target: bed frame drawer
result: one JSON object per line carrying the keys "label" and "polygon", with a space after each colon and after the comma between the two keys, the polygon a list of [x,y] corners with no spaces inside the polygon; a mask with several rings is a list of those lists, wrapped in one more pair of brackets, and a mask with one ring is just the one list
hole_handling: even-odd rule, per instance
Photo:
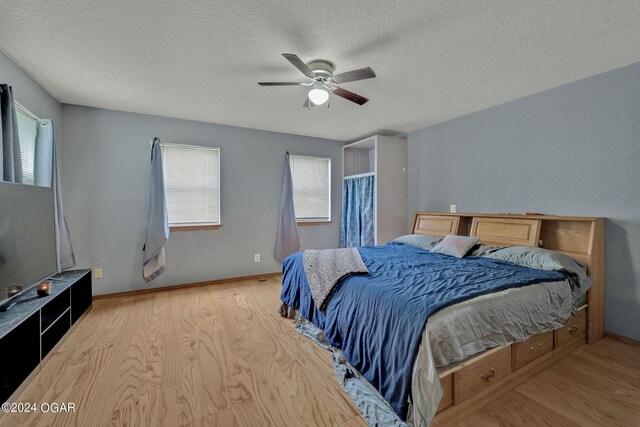
{"label": "bed frame drawer", "polygon": [[536,335],[527,340],[527,341],[514,344],[512,355],[512,367],[514,371],[517,370],[541,356],[553,350],[554,346],[554,331],[550,331],[545,333]]}
{"label": "bed frame drawer", "polygon": [[453,393],[453,374],[450,374],[440,378],[442,389],[443,394],[439,405],[436,411],[436,413],[440,412],[445,409],[453,405],[454,398]]}
{"label": "bed frame drawer", "polygon": [[487,389],[492,387],[511,374],[512,370],[511,363],[511,344],[488,352],[485,356],[454,372],[454,391],[456,404],[471,398]]}
{"label": "bed frame drawer", "polygon": [[575,316],[570,317],[566,325],[554,331],[555,337],[555,348],[580,341],[586,342],[587,330],[587,318],[586,314],[587,309],[582,309],[577,312]]}

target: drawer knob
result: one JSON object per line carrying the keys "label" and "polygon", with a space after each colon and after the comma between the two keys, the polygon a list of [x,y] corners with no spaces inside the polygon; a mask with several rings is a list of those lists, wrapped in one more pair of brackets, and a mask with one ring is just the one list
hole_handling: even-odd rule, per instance
{"label": "drawer knob", "polygon": [[[535,351],[535,346],[531,346],[530,349],[531,352]],[[542,347],[542,343],[538,343],[537,346],[538,348]]]}
{"label": "drawer knob", "polygon": [[573,335],[576,335],[578,331],[578,329],[579,329],[577,325],[575,325],[569,329],[569,333]]}
{"label": "drawer knob", "polygon": [[495,376],[496,372],[495,368],[491,368],[490,372],[488,375],[484,374],[481,374],[481,377],[482,381],[486,382],[490,382]]}

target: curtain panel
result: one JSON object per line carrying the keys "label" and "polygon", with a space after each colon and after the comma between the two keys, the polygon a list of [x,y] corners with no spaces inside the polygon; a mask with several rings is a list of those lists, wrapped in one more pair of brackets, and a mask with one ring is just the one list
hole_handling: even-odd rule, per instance
{"label": "curtain panel", "polygon": [[34,177],[36,185],[51,187],[53,191],[55,231],[57,244],[57,270],[59,271],[75,267],[76,264],[75,257],[65,216],[60,185],[56,148],[54,137],[55,136],[53,120],[41,120],[36,125],[35,156],[35,169]]}
{"label": "curtain panel", "polygon": [[18,133],[17,118],[15,110],[15,105],[11,86],[4,84],[0,84],[0,176],[4,182],[23,183],[23,178],[22,163],[19,137]]}
{"label": "curtain panel", "polygon": [[154,138],[151,145],[151,161],[148,215],[145,244],[143,248],[143,264],[142,275],[145,281],[149,282],[161,275],[165,270],[165,246],[169,237],[169,224],[164,181],[164,177],[162,153],[160,141],[158,138]]}
{"label": "curtain panel", "polygon": [[371,175],[362,177],[344,179],[343,189],[342,219],[340,233],[340,247],[344,248],[348,247],[367,246],[375,245],[375,188],[374,181],[375,177]]}
{"label": "curtain panel", "polygon": [[293,197],[293,183],[290,166],[289,152],[286,152],[283,172],[279,219],[277,239],[274,251],[274,256],[277,261],[282,262],[288,256],[298,251],[300,247]]}

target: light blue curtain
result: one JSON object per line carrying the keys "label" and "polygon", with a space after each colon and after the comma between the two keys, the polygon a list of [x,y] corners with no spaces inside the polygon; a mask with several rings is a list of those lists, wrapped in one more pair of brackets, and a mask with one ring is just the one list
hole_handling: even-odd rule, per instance
{"label": "light blue curtain", "polygon": [[54,176],[54,140],[53,125],[49,126],[49,121],[36,121],[36,134],[34,158],[34,185],[44,187],[53,187],[52,183]]}
{"label": "light blue curtain", "polygon": [[16,113],[12,90],[11,86],[4,84],[0,84],[0,180],[8,182],[23,183],[23,178],[22,163]]}
{"label": "light blue curtain", "polygon": [[290,164],[289,153],[286,152],[285,157],[282,183],[282,187],[277,239],[274,251],[274,256],[277,261],[282,262],[288,256],[296,252],[300,249],[299,237],[297,227],[293,196],[293,185]]}
{"label": "light blue curtain", "polygon": [[53,191],[54,201],[54,212],[55,230],[57,246],[57,270],[60,271],[74,267],[76,265],[74,253],[64,212],[60,185],[55,142],[54,137],[54,123],[50,120],[37,121],[36,128],[34,178],[35,184],[39,186],[51,187]]}
{"label": "light blue curtain", "polygon": [[169,237],[169,224],[165,192],[162,153],[159,138],[154,138],[151,148],[150,192],[148,210],[148,219],[145,244],[143,248],[143,277],[146,282],[149,282],[162,274],[165,270],[165,252],[164,247]]}
{"label": "light blue curtain", "polygon": [[365,177],[350,178],[344,179],[343,190],[342,219],[340,233],[340,247],[370,246],[375,244],[374,232],[375,220],[374,201],[375,197],[374,176],[363,176]]}

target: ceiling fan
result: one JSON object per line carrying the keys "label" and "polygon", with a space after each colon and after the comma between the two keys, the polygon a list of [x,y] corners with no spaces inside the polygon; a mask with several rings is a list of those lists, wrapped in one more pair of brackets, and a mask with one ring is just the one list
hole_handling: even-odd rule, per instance
{"label": "ceiling fan", "polygon": [[322,60],[315,60],[306,65],[296,54],[291,54],[283,53],[282,55],[288,60],[306,76],[310,79],[308,82],[259,82],[258,84],[262,86],[307,86],[311,87],[303,107],[309,108],[323,104],[329,100],[329,92],[360,105],[365,104],[369,99],[342,88],[338,84],[367,79],[376,77],[374,71],[369,67],[334,75],[332,62]]}

